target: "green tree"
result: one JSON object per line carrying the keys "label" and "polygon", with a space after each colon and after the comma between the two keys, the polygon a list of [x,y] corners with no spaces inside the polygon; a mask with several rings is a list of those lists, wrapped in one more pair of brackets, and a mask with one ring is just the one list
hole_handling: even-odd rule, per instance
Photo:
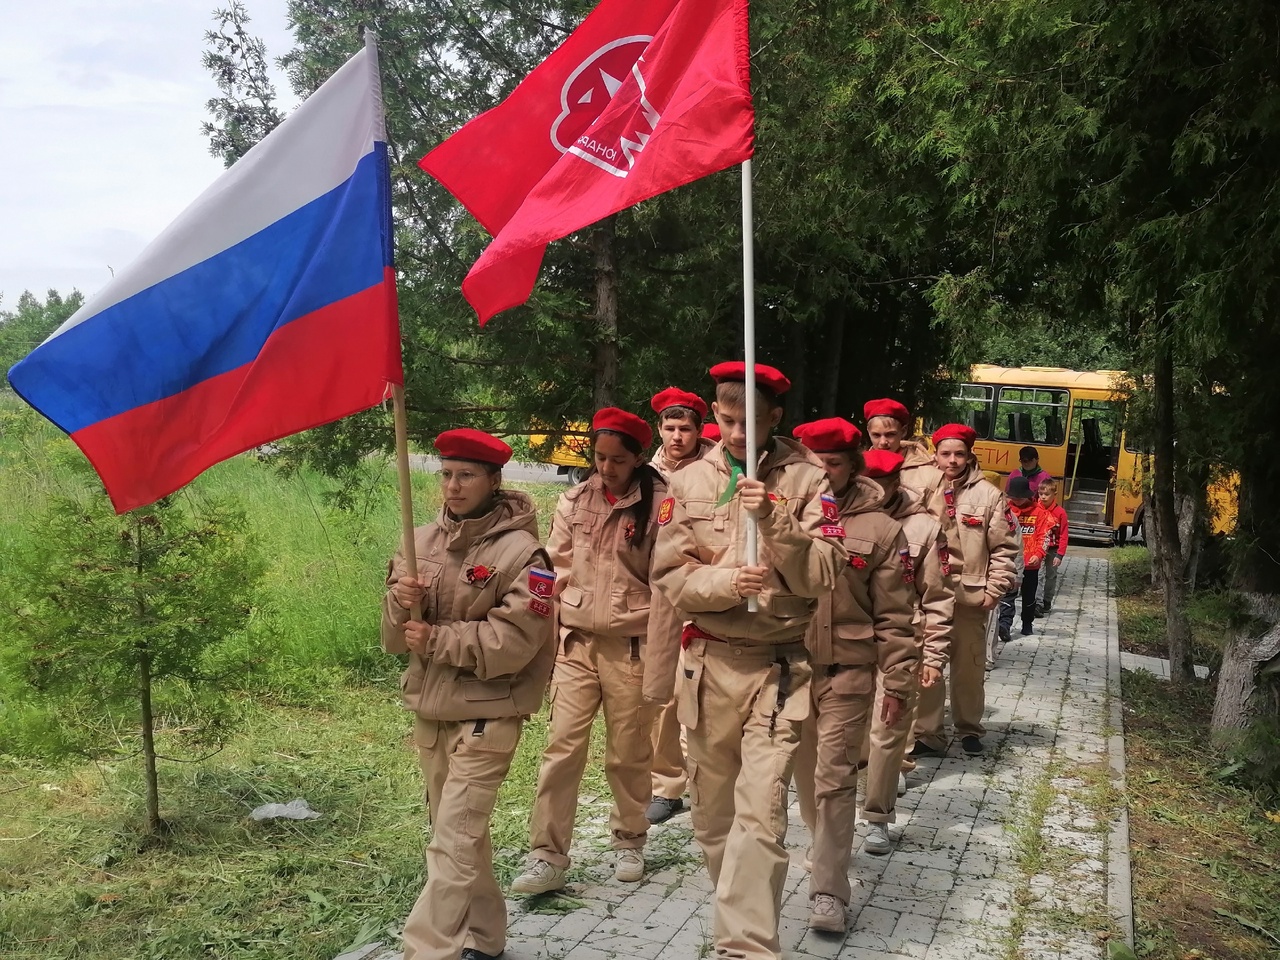
{"label": "green tree", "polygon": [[267,60],[264,42],[246,29],[251,20],[242,0],[231,0],[229,5],[214,12],[217,29],[206,31],[205,40],[208,47],[202,58],[202,65],[213,76],[221,95],[207,101],[206,107],[213,119],[202,123],[202,131],[210,142],[210,153],[223,159],[228,168],[284,119],[276,106],[276,90],[267,73]]}
{"label": "green tree", "polygon": [[6,594],[14,606],[5,618],[11,639],[2,652],[9,669],[43,700],[53,721],[59,725],[61,749],[92,757],[141,751],[146,789],[146,830],[154,835],[163,828],[157,775],[158,739],[188,750],[220,745],[234,727],[236,708],[228,689],[252,666],[242,655],[230,654],[225,642],[246,626],[253,615],[265,563],[250,538],[242,513],[212,504],[192,514],[168,500],[117,518],[104,495],[98,492],[75,497],[54,497],[44,515],[32,519],[35,547],[6,571]]}
{"label": "green tree", "polygon": [[43,303],[28,290],[20,296],[13,311],[0,310],[0,371],[6,372],[49,336],[83,304],[84,296],[76,289],[65,297],[50,288]]}

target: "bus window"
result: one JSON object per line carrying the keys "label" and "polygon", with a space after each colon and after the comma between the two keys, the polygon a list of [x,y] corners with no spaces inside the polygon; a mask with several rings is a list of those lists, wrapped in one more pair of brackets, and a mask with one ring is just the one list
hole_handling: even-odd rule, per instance
{"label": "bus window", "polygon": [[1033,445],[1060,446],[1066,442],[1066,423],[1068,407],[1068,394],[1066,390],[1028,387],[1002,387],[996,409],[994,436],[996,440]]}
{"label": "bus window", "polygon": [[957,385],[956,392],[948,403],[946,417],[938,421],[930,420],[925,424],[926,432],[931,433],[946,422],[954,422],[966,424],[974,429],[979,439],[991,439],[992,416],[991,409],[994,391],[993,387],[979,384],[964,383]]}

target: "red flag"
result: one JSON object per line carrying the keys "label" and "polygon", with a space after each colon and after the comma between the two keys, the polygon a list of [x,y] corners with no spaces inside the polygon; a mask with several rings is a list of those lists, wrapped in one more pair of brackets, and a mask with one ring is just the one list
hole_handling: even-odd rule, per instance
{"label": "red flag", "polygon": [[497,107],[476,118],[420,161],[495,237],[463,282],[463,292],[483,323],[498,312],[525,302],[533,289],[546,245],[624,208],[746,160],[753,152],[753,113],[749,85],[747,0],[603,0],[582,25]]}

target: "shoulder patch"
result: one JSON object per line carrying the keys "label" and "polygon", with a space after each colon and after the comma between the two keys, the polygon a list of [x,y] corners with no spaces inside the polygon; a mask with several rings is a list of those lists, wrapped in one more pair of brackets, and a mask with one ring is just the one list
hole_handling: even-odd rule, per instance
{"label": "shoulder patch", "polygon": [[820,495],[821,505],[823,517],[828,521],[832,523],[838,522],[839,518],[839,510],[837,501],[833,495],[824,493]]}
{"label": "shoulder patch", "polygon": [[665,526],[672,519],[675,501],[674,497],[667,497],[661,502],[657,517],[657,523],[661,526]]}
{"label": "shoulder patch", "polygon": [[530,567],[528,577],[528,584],[530,592],[537,598],[549,599],[553,595],[556,576],[552,571],[538,567]]}
{"label": "shoulder patch", "polygon": [[915,576],[914,563],[909,548],[903,548],[898,551],[901,560],[903,581],[909,584],[915,582]]}
{"label": "shoulder patch", "polygon": [[830,537],[840,539],[844,539],[846,534],[844,526],[837,524],[828,524],[821,527],[821,532],[824,537]]}
{"label": "shoulder patch", "polygon": [[549,618],[552,612],[550,604],[546,601],[537,597],[532,597],[528,604],[528,608],[536,614],[544,618]]}

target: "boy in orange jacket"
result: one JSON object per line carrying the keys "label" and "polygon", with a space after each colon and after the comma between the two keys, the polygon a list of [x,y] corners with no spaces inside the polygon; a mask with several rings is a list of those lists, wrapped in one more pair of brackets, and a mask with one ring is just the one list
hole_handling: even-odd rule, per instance
{"label": "boy in orange jacket", "polygon": [[[1021,636],[1030,636],[1036,609],[1036,596],[1039,572],[1046,556],[1051,535],[1057,521],[1040,504],[1031,490],[1029,480],[1016,474],[1008,480],[1005,492],[1010,504],[1009,522],[1020,530],[1022,546],[1021,572],[1022,624]],[[1015,586],[1002,597],[999,607],[999,637],[1006,642],[1010,640],[1015,601],[1019,589]]]}

